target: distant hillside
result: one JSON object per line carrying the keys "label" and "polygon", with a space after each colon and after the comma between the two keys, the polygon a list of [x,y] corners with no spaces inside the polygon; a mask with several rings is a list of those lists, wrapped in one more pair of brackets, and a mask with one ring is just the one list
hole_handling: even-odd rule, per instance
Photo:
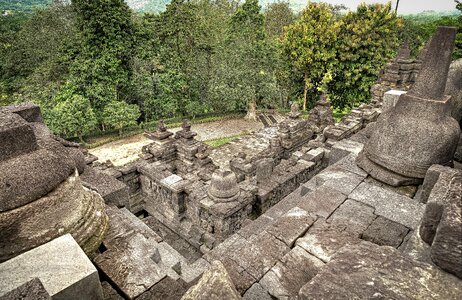
{"label": "distant hillside", "polygon": [[52,2],[52,0],[0,0],[0,12],[3,11],[29,11],[36,7],[45,6]]}
{"label": "distant hillside", "polygon": [[[51,0],[0,0],[0,12],[5,11],[31,11],[33,8],[47,5],[53,1]],[[161,12],[165,10],[166,6],[172,0],[125,0],[132,9],[139,12]],[[445,12],[426,11],[418,14],[404,15],[406,17],[410,17],[416,19],[422,18],[423,19],[427,19],[431,17],[436,19],[443,16],[453,16],[458,14],[457,10]],[[296,12],[301,11],[307,4],[309,0],[283,0],[281,1],[288,1],[292,9]],[[260,5],[264,9],[270,4],[281,0],[259,0]],[[245,0],[241,0],[243,3]]]}
{"label": "distant hillside", "polygon": [[[31,11],[33,8],[47,5],[53,1],[51,0],[0,0],[0,11]],[[166,6],[172,0],[125,0],[130,7],[134,10],[140,12],[161,12],[165,10]],[[294,11],[301,11],[307,4],[308,0],[290,0],[290,5]],[[260,0],[260,4],[264,10],[268,4],[279,0]],[[240,1],[244,3],[244,0]]]}

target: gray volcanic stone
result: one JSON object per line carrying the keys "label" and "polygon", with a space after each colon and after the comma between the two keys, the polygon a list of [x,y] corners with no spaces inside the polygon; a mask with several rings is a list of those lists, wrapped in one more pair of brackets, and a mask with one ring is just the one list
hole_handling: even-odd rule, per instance
{"label": "gray volcanic stone", "polygon": [[324,265],[324,263],[320,260],[299,247],[295,247],[282,258],[271,270],[266,273],[260,281],[260,285],[272,296],[277,299],[292,299],[296,298],[301,287],[315,276]]}
{"label": "gray volcanic stone", "polygon": [[284,242],[287,246],[292,247],[293,243],[308,230],[308,229],[316,220],[316,216],[313,216],[304,210],[297,207],[295,207],[289,211],[281,217],[269,228],[266,231],[280,240]]}
{"label": "gray volcanic stone", "polygon": [[444,94],[451,60],[452,51],[454,47],[455,36],[457,31],[456,27],[439,27],[434,35],[433,35],[420,71],[417,79],[411,91],[416,96],[422,98],[440,100]]}
{"label": "gray volcanic stone", "polygon": [[395,186],[409,184],[413,184],[412,179],[421,182],[430,166],[434,164],[450,165],[453,159],[460,133],[459,123],[451,115],[452,106],[450,96],[443,96],[456,32],[456,28],[440,27],[433,38],[418,78],[412,89],[406,94],[401,95],[395,107],[382,114],[377,122],[376,129],[365,146],[362,155],[358,156],[357,164],[373,177],[381,181]]}
{"label": "gray volcanic stone", "polygon": [[368,205],[375,208],[375,214],[380,215],[388,219],[401,224],[411,229],[416,229],[419,225],[425,209],[425,205],[415,200],[396,193],[387,189],[385,189],[369,183],[361,183],[348,197]]}
{"label": "gray volcanic stone", "polygon": [[405,237],[409,231],[409,229],[403,225],[387,219],[381,216],[379,216],[374,220],[368,228],[364,231],[362,235],[362,239],[375,243],[382,246],[391,246],[395,248],[401,245]]}
{"label": "gray volcanic stone", "polygon": [[74,162],[69,158],[67,158],[65,152],[53,152],[43,149],[12,158],[8,160],[0,162],[0,170],[3,170],[0,174],[0,212],[17,208],[33,201],[49,193],[70,176],[75,170]]}
{"label": "gray volcanic stone", "polygon": [[353,154],[357,155],[358,154],[362,151],[364,145],[361,143],[353,141],[348,139],[344,139],[334,144],[334,145],[331,150],[329,158],[329,165],[331,165],[335,163],[345,157],[353,153]]}
{"label": "gray volcanic stone", "polygon": [[346,231],[358,237],[364,232],[376,217],[374,214],[374,209],[371,207],[364,204],[363,203],[348,199],[327,219],[327,222],[339,227],[344,227]]}
{"label": "gray volcanic stone", "polygon": [[304,193],[309,191],[314,190],[320,186],[325,186],[342,193],[346,195],[350,194],[363,180],[363,177],[345,170],[335,165],[332,165],[324,170],[319,174],[306,183],[302,187],[302,197]]}
{"label": "gray volcanic stone", "polygon": [[237,178],[234,172],[227,170],[223,170],[219,169],[212,174],[211,183],[209,187],[208,192],[209,196],[211,196],[214,201],[219,202],[230,202],[236,200],[240,193],[240,189],[237,183]]}
{"label": "gray volcanic stone", "polygon": [[296,245],[302,248],[312,255],[318,258],[325,263],[329,262],[331,258],[338,250],[347,245],[353,245],[362,241],[354,235],[347,231],[343,231],[344,228],[326,223],[320,219],[305,235],[305,236],[297,240]]}
{"label": "gray volcanic stone", "polygon": [[97,192],[101,195],[107,204],[114,205],[120,207],[129,207],[129,188],[126,184],[103,172],[88,166],[86,166],[82,175],[81,174],[81,179],[84,186]]}
{"label": "gray volcanic stone", "polygon": [[28,122],[38,122],[43,123],[43,120],[41,112],[40,107],[32,103],[25,103],[20,105],[12,106],[0,107],[0,112],[5,111],[3,112],[13,113],[18,115]]}
{"label": "gray volcanic stone", "polygon": [[203,299],[218,300],[227,299],[231,300],[238,299],[243,299],[237,291],[231,279],[222,263],[219,261],[213,261],[210,267],[195,286],[191,287],[181,299],[184,300],[194,300]]}
{"label": "gray volcanic stone", "polygon": [[243,299],[248,300],[271,300],[273,299],[269,294],[259,283],[255,283],[247,290],[243,296]]}
{"label": "gray volcanic stone", "polygon": [[103,298],[106,300],[124,300],[124,298],[120,295],[118,293],[107,281],[102,281],[104,282],[101,282],[103,293]]}
{"label": "gray volcanic stone", "polygon": [[432,165],[428,170],[424,179],[424,181],[422,185],[420,196],[418,200],[423,203],[427,203],[429,197],[436,183],[439,179],[440,176],[443,172],[443,174],[447,172],[448,168],[445,167],[440,165]]}
{"label": "gray volcanic stone", "polygon": [[173,300],[177,300],[181,299],[186,292],[188,288],[186,283],[180,279],[179,280],[175,280],[169,277],[165,277],[165,278],[155,285],[150,289],[135,299],[140,300],[164,299]]}
{"label": "gray volcanic stone", "polygon": [[462,171],[447,168],[446,174],[441,174],[430,195],[420,229],[420,234],[423,240],[431,245],[431,257],[433,262],[441,268],[462,278]]}
{"label": "gray volcanic stone", "polygon": [[97,270],[70,234],[67,234],[0,264],[0,295],[34,278],[39,278],[46,290],[53,299],[63,300],[94,299],[103,299],[102,291]]}
{"label": "gray volcanic stone", "polygon": [[330,216],[334,210],[338,207],[345,201],[346,197],[345,195],[329,187],[325,186],[321,186],[305,195],[298,200],[297,206],[306,211],[310,214],[326,218]]}
{"label": "gray volcanic stone", "polygon": [[383,113],[389,110],[396,105],[397,102],[399,98],[402,94],[406,93],[406,91],[392,90],[391,90],[384,93],[382,107],[382,113]]}
{"label": "gray volcanic stone", "polygon": [[31,280],[0,297],[0,300],[51,300],[50,294],[46,291],[41,282],[39,278],[35,278]]}
{"label": "gray volcanic stone", "polygon": [[79,177],[75,174],[66,180],[50,193],[43,197],[19,208],[0,213],[0,261],[4,261],[49,241],[66,233],[71,233],[82,249],[91,256],[101,243],[108,226],[108,218],[104,211],[104,202],[100,195],[94,192],[85,190],[81,184]]}
{"label": "gray volcanic stone", "polygon": [[451,95],[452,99],[452,104],[453,108],[452,111],[452,115],[456,120],[460,122],[462,118],[462,58],[452,62],[449,69],[447,81],[445,91],[445,95]]}
{"label": "gray volcanic stone", "polygon": [[0,140],[3,144],[0,148],[0,162],[22,154],[28,153],[37,150],[38,146],[36,140],[33,129],[26,121],[16,114],[6,114],[0,112]]}
{"label": "gray volcanic stone", "polygon": [[462,299],[462,287],[458,279],[428,264],[415,261],[408,257],[403,255],[397,250],[391,247],[381,246],[367,242],[363,242],[357,245],[342,248],[322,270],[308,283],[300,290],[299,299],[408,299]]}

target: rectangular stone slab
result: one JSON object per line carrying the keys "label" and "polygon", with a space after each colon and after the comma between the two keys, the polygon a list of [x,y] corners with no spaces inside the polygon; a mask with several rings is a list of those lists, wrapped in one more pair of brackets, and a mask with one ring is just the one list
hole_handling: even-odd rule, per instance
{"label": "rectangular stone slab", "polygon": [[299,299],[303,300],[308,299],[462,299],[462,286],[459,279],[429,264],[418,262],[409,257],[403,255],[397,250],[391,247],[380,246],[366,241],[356,245],[342,248],[316,276],[300,290]]}
{"label": "rectangular stone slab", "polygon": [[49,295],[55,300],[64,299],[62,300],[95,299],[103,299],[102,291],[97,270],[70,234],[67,234],[0,264],[0,295],[1,295],[35,278],[39,278]]}

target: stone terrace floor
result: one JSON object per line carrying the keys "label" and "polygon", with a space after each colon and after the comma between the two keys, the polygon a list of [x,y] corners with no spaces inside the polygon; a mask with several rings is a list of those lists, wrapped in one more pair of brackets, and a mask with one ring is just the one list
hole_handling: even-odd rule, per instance
{"label": "stone terrace floor", "polygon": [[[293,299],[299,295],[301,299],[325,299],[382,297],[381,299],[397,298],[442,299],[462,299],[462,285],[460,280],[432,265],[428,257],[428,248],[416,233],[426,206],[413,198],[416,190],[398,189],[385,187],[368,177],[355,163],[355,154],[350,154],[320,173],[203,257],[206,261],[220,260],[224,264],[238,291],[247,299]],[[316,282],[309,283],[319,272]]]}

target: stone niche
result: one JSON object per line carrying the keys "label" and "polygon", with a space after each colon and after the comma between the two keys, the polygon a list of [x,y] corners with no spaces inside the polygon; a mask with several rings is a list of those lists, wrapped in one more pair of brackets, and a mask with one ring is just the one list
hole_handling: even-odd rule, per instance
{"label": "stone niche", "polygon": [[[0,137],[2,141],[2,146],[0,152],[0,192],[0,261],[4,261],[47,242],[69,232],[90,257],[101,243],[108,225],[108,220],[104,210],[104,202],[99,194],[86,190],[81,184],[79,173],[83,171],[85,163],[83,154],[77,147],[65,147],[61,140],[53,135],[43,123],[39,107],[31,105],[10,107],[3,108],[0,112]],[[69,146],[73,143],[64,143]]]}

